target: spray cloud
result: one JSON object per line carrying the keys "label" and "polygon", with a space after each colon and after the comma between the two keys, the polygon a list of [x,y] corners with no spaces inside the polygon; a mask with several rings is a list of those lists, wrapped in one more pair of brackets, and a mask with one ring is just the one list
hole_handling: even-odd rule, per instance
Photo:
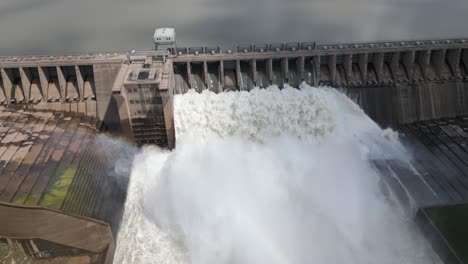
{"label": "spray cloud", "polygon": [[178,147],[172,152],[151,148],[144,149],[135,160],[115,259],[117,263],[308,263],[438,263],[437,258],[414,226],[410,215],[390,201],[392,197],[383,195],[381,189],[384,184],[378,171],[372,165],[372,160],[397,159],[407,163],[410,159],[393,131],[381,129],[344,95],[334,89],[310,87],[304,84],[298,89],[287,87],[283,90],[273,87],[245,92],[233,92],[217,94],[206,91],[201,94],[191,92],[175,97],[175,121]]}

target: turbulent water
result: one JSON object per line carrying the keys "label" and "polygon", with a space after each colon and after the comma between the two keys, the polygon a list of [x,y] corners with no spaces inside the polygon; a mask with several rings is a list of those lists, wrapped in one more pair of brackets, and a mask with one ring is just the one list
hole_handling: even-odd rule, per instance
{"label": "turbulent water", "polygon": [[266,89],[255,89],[250,92],[233,92],[217,94],[206,91],[200,94],[193,92],[175,96],[175,119],[178,148],[171,152],[149,147],[144,149],[134,161],[122,226],[119,232],[115,263],[214,263],[218,264],[251,263],[343,263],[347,264],[378,263],[436,263],[437,258],[411,221],[412,217],[389,195],[382,195],[384,183],[370,161],[377,159],[399,159],[405,162],[410,160],[393,131],[381,129],[371,120],[348,98],[334,89],[309,87],[303,84],[299,89],[270,87]]}

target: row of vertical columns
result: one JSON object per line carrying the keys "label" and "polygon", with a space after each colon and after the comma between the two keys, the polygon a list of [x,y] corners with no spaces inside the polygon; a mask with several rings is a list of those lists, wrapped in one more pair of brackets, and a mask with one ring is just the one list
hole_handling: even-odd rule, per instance
{"label": "row of vertical columns", "polygon": [[[449,68],[455,77],[460,77],[460,61],[463,61],[462,49],[443,50],[432,50],[417,51],[393,52],[390,54],[388,64],[392,75],[394,79],[402,78],[399,76],[400,68],[400,59],[404,66],[409,80],[414,79],[415,64],[419,66],[421,70],[422,77],[430,79],[434,76],[428,76],[434,73],[428,71],[433,67],[435,74],[440,78],[446,78],[450,73]],[[372,62],[378,81],[384,81],[385,72],[385,53],[374,53],[370,62],[369,54],[356,54],[358,55],[347,54],[343,55],[343,66],[348,80],[351,80],[353,74],[353,56],[358,56],[358,62],[362,77],[363,82],[368,82],[368,64]],[[329,66],[331,74],[331,80],[334,81],[333,72],[333,56],[329,56]],[[465,56],[465,60],[468,60],[468,51]]]}
{"label": "row of vertical columns", "polygon": [[[343,54],[343,60],[342,65],[344,69],[345,76],[348,82],[354,82],[353,60],[353,56],[358,57],[357,62],[360,70],[361,78],[364,83],[367,82],[368,76],[368,72],[369,56],[366,52],[362,54]],[[375,69],[378,79],[382,82],[384,67],[384,53],[376,53],[372,58],[371,62]],[[329,81],[333,83],[337,78],[337,55],[327,55],[328,59],[328,63],[327,66],[329,70],[330,74]],[[320,60],[321,56],[317,55],[313,57],[313,62],[316,76],[314,85],[318,85],[321,77],[320,72],[321,61]],[[398,53],[395,58],[396,65],[394,65],[394,69],[396,73],[398,66],[399,60]]]}
{"label": "row of vertical columns", "polygon": [[[305,56],[297,57],[295,61],[298,70],[299,78],[304,81],[305,77]],[[256,86],[258,81],[257,64],[257,59],[252,59],[249,61],[250,65],[250,76],[254,84]],[[274,59],[270,58],[266,60],[266,72],[270,85],[273,81],[274,74],[273,67],[273,60]],[[281,61],[282,68],[282,72],[285,77],[285,82],[288,82],[290,72],[289,63],[289,58],[282,58]],[[242,72],[240,60],[237,60],[235,65],[236,77],[239,81],[242,78],[241,73]],[[241,83],[242,82],[238,82],[240,87]],[[222,75],[224,74],[219,74]]]}
{"label": "row of vertical columns", "polygon": [[[42,67],[23,67],[8,69],[0,69],[0,74],[2,77],[2,85],[5,95],[5,99],[9,102],[17,101],[20,102],[32,102],[47,101],[54,98],[63,102],[67,99],[65,97],[67,94],[67,79],[63,71],[61,66],[55,66],[58,82],[58,86],[56,91],[51,91],[51,83],[53,83],[47,67]],[[79,66],[75,65],[76,78],[76,82],[78,86],[78,90],[79,100],[84,100],[85,81],[81,70]],[[39,79],[35,79],[35,76],[35,71]]]}
{"label": "row of vertical columns", "polygon": [[[305,68],[306,60],[305,56],[295,57],[295,61],[299,77],[301,81],[305,80],[306,74]],[[310,63],[313,63],[314,72],[313,73],[315,82],[314,85],[318,85],[320,78],[320,64],[321,62],[320,55],[316,55]],[[250,66],[250,77],[254,85],[258,85],[258,77],[257,60],[252,58],[249,62]],[[238,81],[237,84],[238,88],[241,89],[242,83],[242,65],[241,60],[236,60],[234,66],[235,76]],[[266,64],[266,72],[269,83],[272,84],[274,79],[273,58],[269,58],[265,60]],[[281,70],[285,77],[285,82],[288,82],[290,71],[290,62],[288,58],[282,58],[281,61],[282,68]],[[329,64],[330,70],[334,81],[337,75],[337,69],[336,56],[333,56]],[[219,61],[219,76],[221,85],[224,86],[224,74],[224,61]],[[347,72],[346,73],[348,77],[352,75],[352,66],[351,55],[349,55],[346,60],[347,67],[346,68]],[[208,80],[208,70],[207,63],[204,61],[204,72],[205,80]],[[187,74],[190,79],[191,73],[191,68],[190,63],[187,63]]]}
{"label": "row of vertical columns", "polygon": [[[353,56],[358,57],[357,62],[360,70],[361,78],[364,83],[367,82],[368,76],[368,72],[369,56],[366,52],[362,54],[344,54],[342,64],[344,71],[346,79],[349,83],[354,81],[353,61]],[[372,58],[371,62],[375,69],[379,81],[383,81],[382,80],[384,73],[384,53],[376,53]],[[337,55],[327,55],[328,59],[328,63],[327,66],[330,72],[329,81],[333,83],[337,78]],[[315,81],[314,85],[319,85],[320,80],[321,76],[321,55],[317,55],[312,58],[313,67],[315,70],[314,74],[315,76]],[[397,72],[399,63],[399,54],[395,52],[393,59],[392,70],[395,74]],[[299,68],[301,72],[301,79],[305,78],[303,72],[304,65],[303,59],[299,59]]]}
{"label": "row of vertical columns", "polygon": [[[448,71],[449,67],[455,77],[460,77],[460,63],[468,64],[468,51],[460,49],[441,50],[399,51],[386,53],[382,52],[375,53],[343,54],[343,59],[340,63],[344,70],[344,76],[348,82],[356,82],[359,78],[354,75],[359,73],[355,70],[359,69],[361,79],[363,83],[369,82],[369,66],[374,71],[378,82],[382,82],[390,77],[398,81],[407,76],[409,80],[413,80],[415,72],[415,65],[419,67],[424,78],[430,78],[433,71],[429,71],[432,66],[434,69],[434,73],[441,77],[445,78],[450,72]],[[319,85],[321,77],[321,66],[326,66],[329,70],[329,79],[332,83],[336,82],[338,75],[337,55],[333,54],[325,55],[313,55],[311,62],[313,66],[314,81],[313,85]],[[300,80],[305,80],[306,56],[300,56],[294,59]],[[235,60],[235,75],[238,88],[242,88],[242,78],[241,59]],[[250,59],[250,73],[254,85],[258,85],[257,59]],[[273,57],[266,59],[266,72],[268,80],[271,84],[274,78],[273,63]],[[289,81],[290,74],[289,63],[289,58],[285,57],[281,59],[282,70],[285,77],[285,82]],[[208,88],[210,86],[209,79],[209,71],[207,61],[203,61],[204,80]],[[219,66],[219,76],[221,85],[225,86],[224,63],[221,59]],[[187,73],[191,87],[193,83],[191,69],[191,63],[187,61]],[[83,83],[82,78],[77,67],[77,81],[81,94]],[[57,69],[59,77],[61,81],[61,87],[63,82],[63,74],[60,69]],[[321,65],[321,57],[326,57],[327,61],[326,65]],[[406,72],[402,69],[401,65],[405,68]],[[354,63],[358,64],[356,69]]]}
{"label": "row of vertical columns", "polygon": [[[202,76],[205,84],[208,90],[211,86],[209,73],[208,66],[208,61],[204,61],[202,62],[203,68],[203,76]],[[219,78],[219,82],[222,88],[225,84],[225,76],[224,61],[220,59],[219,64],[218,70]],[[189,86],[189,88],[193,88],[193,82],[194,82],[192,74],[192,68],[191,64],[188,60],[186,63],[187,75]],[[235,63],[235,69],[236,77],[238,81],[238,88],[242,88],[240,87],[241,73],[241,69],[240,60],[236,60]],[[254,60],[252,60],[250,65],[256,65]],[[256,76],[256,72],[254,72],[252,76]]]}

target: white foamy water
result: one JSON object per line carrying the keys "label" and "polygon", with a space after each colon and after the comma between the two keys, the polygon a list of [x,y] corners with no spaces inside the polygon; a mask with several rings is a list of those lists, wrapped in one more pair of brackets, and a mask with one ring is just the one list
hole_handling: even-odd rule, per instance
{"label": "white foamy water", "polygon": [[214,263],[218,264],[251,263],[343,263],[347,264],[376,263],[438,263],[435,256],[412,222],[412,217],[382,194],[382,180],[371,164],[371,159],[409,159],[393,131],[382,130],[345,96],[334,89],[317,88],[301,85],[300,90],[288,87],[280,91],[275,87],[244,92],[231,92],[216,95],[210,92],[190,93],[175,96],[175,119],[178,148],[171,152],[150,148],[144,149],[134,161],[122,225],[118,238],[115,263],[192,263],[197,264]]}

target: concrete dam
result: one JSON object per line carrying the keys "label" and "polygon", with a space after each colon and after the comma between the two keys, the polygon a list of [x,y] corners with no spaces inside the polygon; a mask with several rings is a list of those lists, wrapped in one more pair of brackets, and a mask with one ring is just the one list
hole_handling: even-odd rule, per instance
{"label": "concrete dam", "polygon": [[[413,41],[324,45],[311,43],[255,45],[224,51],[218,48],[178,48],[171,53],[152,51],[140,51],[129,54],[98,54],[0,58],[1,81],[0,102],[4,105],[13,105],[31,109],[46,109],[76,112],[99,118],[109,128],[118,129],[138,143],[155,143],[162,146],[175,147],[171,113],[172,95],[184,93],[189,89],[200,91],[207,89],[216,92],[235,90],[248,91],[254,87],[281,86],[287,84],[296,88],[302,81],[314,86],[326,85],[345,89],[349,96],[356,99],[366,112],[381,125],[391,126],[419,121],[464,115],[468,112],[466,101],[466,82],[468,74],[468,40],[455,39],[449,40]],[[143,128],[143,123],[152,125]]]}
{"label": "concrete dam", "polygon": [[[373,162],[373,166],[389,179],[387,183],[401,194],[402,199],[413,200],[419,209],[416,220],[432,242],[435,249],[446,263],[466,263],[466,258],[460,251],[460,243],[439,220],[444,211],[458,216],[467,209],[468,192],[468,39],[432,40],[326,44],[312,42],[237,46],[237,49],[224,50],[218,47],[198,47],[111,53],[73,54],[46,56],[0,57],[1,148],[0,159],[5,169],[0,178],[0,211],[11,224],[7,231],[0,229],[0,238],[37,259],[47,257],[52,253],[59,256],[87,256],[91,263],[111,263],[114,248],[113,231],[119,227],[116,218],[122,208],[102,210],[112,200],[122,200],[126,193],[105,172],[123,149],[93,136],[100,131],[116,135],[138,146],[153,144],[170,149],[177,146],[174,123],[174,96],[193,90],[200,92],[207,90],[217,93],[233,91],[249,91],[256,87],[265,88],[274,84],[281,89],[288,86],[297,87],[304,82],[312,86],[330,86],[341,90],[382,127],[390,127],[402,133],[405,142],[416,150],[415,168],[420,174],[402,168],[396,160],[382,160]],[[20,230],[28,230],[32,224],[26,220],[13,224],[22,218],[22,212],[31,219],[36,216],[44,226],[46,218],[53,218],[57,226],[63,226],[67,221],[71,234],[78,242],[69,239],[67,231],[60,236],[52,231],[27,234]],[[87,237],[79,234],[90,234],[98,230],[103,236],[102,242],[94,236]],[[104,192],[95,186],[109,185],[113,191]],[[72,164],[76,165],[75,171],[66,170]],[[34,168],[40,169],[40,173],[30,173]],[[467,232],[465,227],[457,226],[461,232]],[[101,150],[112,148],[111,154]],[[399,178],[390,176],[396,172]]]}

